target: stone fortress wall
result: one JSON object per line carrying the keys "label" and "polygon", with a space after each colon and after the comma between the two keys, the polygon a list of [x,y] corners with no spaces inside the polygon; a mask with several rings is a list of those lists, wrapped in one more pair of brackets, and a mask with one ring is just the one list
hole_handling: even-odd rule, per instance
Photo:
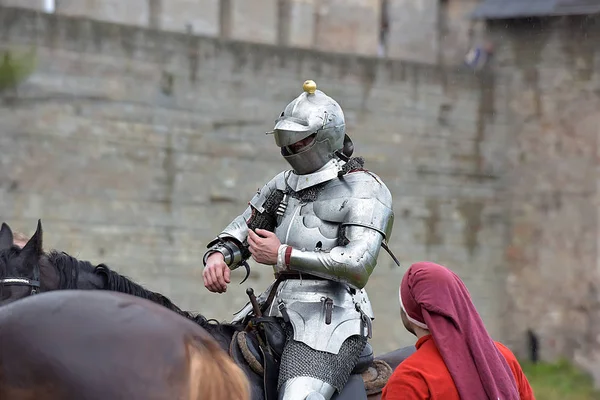
{"label": "stone fortress wall", "polygon": [[[413,343],[398,318],[397,290],[402,273],[411,262],[426,259],[449,265],[466,281],[481,314],[494,337],[507,342],[519,355],[526,356],[526,332],[529,328],[541,337],[543,358],[569,357],[596,371],[599,333],[597,183],[599,56],[593,45],[597,29],[591,25],[574,30],[573,21],[555,20],[543,26],[489,25],[484,33],[498,42],[494,71],[476,74],[459,66],[464,54],[483,28],[464,19],[473,2],[389,0],[387,15],[391,22],[385,46],[387,57],[378,57],[381,2],[369,0],[317,0],[85,1],[57,0],[55,15],[14,7],[14,0],[0,0],[0,48],[35,48],[39,60],[36,72],[19,87],[16,96],[0,108],[0,218],[31,234],[39,217],[44,221],[47,248],[57,247],[94,262],[104,262],[155,290],[161,291],[183,307],[226,320],[246,302],[245,288],[251,284],[258,292],[273,278],[268,269],[254,265],[250,281],[239,287],[243,272],[236,271],[227,295],[210,294],[201,283],[201,258],[207,242],[243,208],[259,186],[287,166],[266,134],[283,107],[300,92],[304,79],[312,79],[345,108],[349,132],[368,167],[384,180],[394,195],[395,226],[390,245],[404,266],[398,269],[383,251],[368,287],[376,315],[373,344],[377,352]],[[43,8],[43,1],[18,1],[19,7]]]}

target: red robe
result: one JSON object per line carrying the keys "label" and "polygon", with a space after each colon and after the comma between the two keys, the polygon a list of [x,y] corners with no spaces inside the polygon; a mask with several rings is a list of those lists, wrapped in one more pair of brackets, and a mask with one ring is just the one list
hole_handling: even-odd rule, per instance
{"label": "red robe", "polygon": [[[419,339],[416,344],[417,351],[400,364],[395,370],[382,392],[382,400],[460,400],[460,398],[449,371],[430,334]],[[502,344],[495,342],[497,347],[507,361],[515,377],[521,400],[535,400],[533,391],[516,358],[510,350]]]}

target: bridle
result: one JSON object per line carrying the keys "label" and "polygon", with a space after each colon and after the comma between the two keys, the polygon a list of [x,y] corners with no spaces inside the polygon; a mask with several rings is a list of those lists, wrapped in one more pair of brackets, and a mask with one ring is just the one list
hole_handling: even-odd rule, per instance
{"label": "bridle", "polygon": [[34,295],[39,293],[40,289],[40,268],[38,263],[36,263],[33,270],[33,279],[24,278],[18,277],[9,277],[0,279],[0,286],[8,286],[12,285],[17,286],[29,286],[31,289],[30,295]]}

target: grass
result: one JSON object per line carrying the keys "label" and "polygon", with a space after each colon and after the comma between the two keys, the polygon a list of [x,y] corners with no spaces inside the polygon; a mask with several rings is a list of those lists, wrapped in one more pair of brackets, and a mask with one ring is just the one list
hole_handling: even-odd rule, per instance
{"label": "grass", "polygon": [[552,364],[545,363],[533,364],[526,362],[521,362],[524,371],[530,383],[533,388],[536,400],[600,400],[600,391],[594,391],[592,378],[565,361]]}

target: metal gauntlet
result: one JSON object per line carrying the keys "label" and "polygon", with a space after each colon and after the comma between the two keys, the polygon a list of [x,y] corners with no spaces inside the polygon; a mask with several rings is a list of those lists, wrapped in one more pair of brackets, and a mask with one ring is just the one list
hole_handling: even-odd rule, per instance
{"label": "metal gauntlet", "polygon": [[234,219],[216,238],[207,245],[208,249],[203,258],[204,265],[206,265],[206,261],[209,256],[217,251],[223,255],[225,262],[231,270],[238,268],[244,260],[245,250],[243,244],[247,237],[248,229],[246,222],[252,213],[251,208],[247,207],[245,211]]}
{"label": "metal gauntlet", "polygon": [[203,263],[205,267],[207,260],[212,253],[218,252],[222,254],[225,262],[232,270],[237,268],[243,260],[242,252],[236,243],[232,240],[228,240],[219,238],[217,243],[210,247],[203,257]]}
{"label": "metal gauntlet", "polygon": [[244,213],[235,218],[223,231],[217,238],[208,244],[209,249],[204,256],[203,261],[206,266],[206,260],[213,252],[220,252],[223,256],[226,264],[233,270],[244,264],[247,259],[251,256],[247,242],[248,230],[263,229],[273,232],[277,223],[277,217],[276,213],[280,203],[284,196],[283,191],[275,189],[275,179],[266,184],[264,188],[256,194],[250,202]]}

